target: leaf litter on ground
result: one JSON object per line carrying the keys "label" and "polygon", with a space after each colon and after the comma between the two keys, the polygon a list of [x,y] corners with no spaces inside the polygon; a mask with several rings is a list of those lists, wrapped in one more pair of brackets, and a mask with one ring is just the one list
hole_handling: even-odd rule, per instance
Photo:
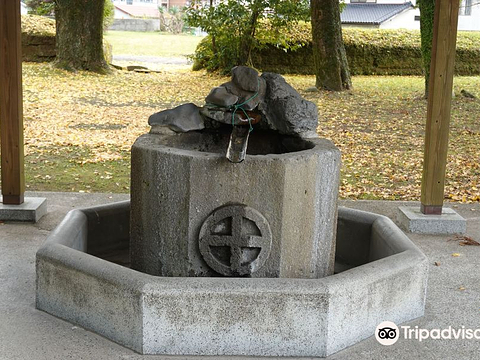
{"label": "leaf litter on ground", "polygon": [[458,242],[460,246],[480,246],[480,243],[468,236],[464,235],[457,235],[453,238],[448,240],[449,241],[456,241]]}
{"label": "leaf litter on ground", "polygon": [[[153,113],[188,102],[203,105],[205,97],[212,88],[228,81],[227,77],[200,71],[194,72],[184,67],[166,66],[158,73],[145,74],[117,70],[111,77],[83,72],[71,73],[51,68],[49,64],[24,63],[23,69],[26,176],[28,190],[125,192],[129,190],[130,168],[130,149],[136,138],[149,131],[148,118]],[[358,76],[353,78],[354,90],[340,93],[323,91],[313,92],[305,91],[315,84],[314,76],[284,76],[305,98],[315,103],[319,110],[318,134],[333,141],[342,153],[340,198],[352,199],[419,200],[423,157],[423,138],[426,114],[426,101],[422,99],[423,79],[419,77]],[[458,96],[453,99],[451,127],[445,194],[445,200],[471,203],[480,201],[480,100]],[[456,77],[454,83],[455,92],[465,89],[479,97],[480,77]]]}

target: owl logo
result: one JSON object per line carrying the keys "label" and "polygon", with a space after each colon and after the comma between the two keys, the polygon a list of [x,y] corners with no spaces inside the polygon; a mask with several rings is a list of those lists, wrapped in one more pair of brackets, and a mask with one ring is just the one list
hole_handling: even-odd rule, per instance
{"label": "owl logo", "polygon": [[392,345],[398,341],[399,335],[399,329],[395,323],[388,321],[384,321],[377,326],[374,334],[377,341],[381,344],[387,346]]}

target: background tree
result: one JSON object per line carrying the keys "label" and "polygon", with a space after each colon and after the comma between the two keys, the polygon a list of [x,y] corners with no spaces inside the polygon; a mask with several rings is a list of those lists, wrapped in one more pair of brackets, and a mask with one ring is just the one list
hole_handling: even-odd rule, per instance
{"label": "background tree", "polygon": [[342,33],[340,15],[340,5],[339,0],[311,0],[312,41],[315,65],[316,83],[316,88],[337,91],[347,90],[352,88],[351,78],[347,59],[342,37]]}
{"label": "background tree", "polygon": [[105,32],[114,22],[115,7],[112,1],[110,0],[105,0],[105,2],[103,14],[103,28]]}
{"label": "background tree", "polygon": [[28,8],[30,13],[38,15],[53,15],[54,11],[55,1],[53,0],[25,0],[25,4]]}
{"label": "background tree", "polygon": [[164,31],[169,32],[175,34],[179,34],[183,32],[184,28],[184,13],[181,8],[175,6],[171,7],[167,10],[162,6],[158,7],[160,15],[160,31]]}
{"label": "background tree", "polygon": [[421,44],[421,48],[424,71],[425,79],[425,98],[428,98],[428,93],[430,70],[431,56],[433,36],[434,13],[435,11],[435,0],[418,0],[417,5],[419,6],[420,14],[420,22]]}
{"label": "background tree", "polygon": [[253,48],[261,46],[261,42],[258,41],[259,33],[269,31],[269,36],[275,35],[272,29],[277,28],[303,20],[307,20],[309,16],[308,0],[229,0],[221,2],[215,6],[202,6],[201,1],[193,1],[187,10],[186,22],[189,26],[198,27],[207,32],[211,43],[212,55],[207,68],[211,70],[218,69],[229,71],[231,67],[238,65],[251,65],[251,56]]}
{"label": "background tree", "polygon": [[103,26],[105,0],[55,0],[55,7],[56,29],[56,57],[55,66],[72,71],[79,70],[87,70],[102,73],[106,73],[110,71],[109,67],[104,58],[103,45]]}
{"label": "background tree", "polygon": [[[55,0],[25,0],[25,3],[29,9],[29,13],[38,15],[47,16],[54,16]],[[114,10],[115,8],[111,0],[106,0],[104,10],[104,18],[103,22],[104,30],[106,30],[109,26],[113,24],[114,18]]]}

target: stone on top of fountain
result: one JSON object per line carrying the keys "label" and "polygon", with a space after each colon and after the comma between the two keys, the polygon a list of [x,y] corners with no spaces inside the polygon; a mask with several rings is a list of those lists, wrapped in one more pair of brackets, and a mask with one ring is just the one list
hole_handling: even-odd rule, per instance
{"label": "stone on top of fountain", "polygon": [[245,66],[236,66],[231,70],[232,74],[232,82],[239,88],[246,91],[255,93],[259,90],[258,79],[258,73],[255,69]]}
{"label": "stone on top of fountain", "polygon": [[204,107],[200,109],[200,114],[205,117],[205,128],[218,128],[221,124],[234,125],[243,125],[245,126],[250,124],[252,125],[257,124],[260,120],[262,116],[258,113],[254,113],[250,112],[246,114],[250,117],[250,123],[247,117],[242,110],[237,110],[234,114],[233,111],[223,108],[218,108]]}
{"label": "stone on top of fountain", "polygon": [[258,90],[254,92],[246,90],[241,88],[232,81],[222,84],[221,86],[225,87],[229,93],[233,94],[239,97],[238,104],[243,104],[242,107],[246,110],[250,111],[255,109],[264,99],[266,91],[266,85],[265,80],[257,76],[256,85]]}
{"label": "stone on top of fountain", "polygon": [[[200,114],[204,116],[209,119],[213,120],[218,123],[227,124],[231,124],[232,122],[232,112],[227,110],[227,108],[214,108],[207,106],[200,108]],[[207,121],[206,127],[210,127],[211,126],[207,126],[208,122]],[[238,117],[237,113],[235,116]]]}
{"label": "stone on top of fountain", "polygon": [[213,104],[218,106],[227,108],[237,103],[239,99],[239,97],[235,95],[228,92],[224,86],[220,86],[212,89],[209,94],[205,99],[206,104]]}
{"label": "stone on top of fountain", "polygon": [[187,103],[174,108],[161,111],[149,116],[148,123],[152,126],[151,133],[155,133],[162,132],[162,129],[167,127],[171,130],[182,133],[197,130],[205,129],[204,120],[199,111],[199,107],[192,103]]}
{"label": "stone on top of fountain", "polygon": [[318,123],[318,111],[315,104],[306,100],[290,85],[285,80],[280,74],[266,72],[260,76],[266,83],[266,92],[264,100],[258,108],[262,114],[263,120],[263,126],[285,135],[298,135],[304,138],[308,138],[317,137],[316,130]]}
{"label": "stone on top of fountain", "polygon": [[264,80],[258,76],[258,72],[251,68],[244,66],[237,66],[232,69],[232,80],[219,86],[220,87],[213,88],[205,100],[207,104],[205,107],[212,108],[212,104],[219,107],[228,108],[238,104],[243,104],[242,108],[250,111],[255,109],[263,99],[266,91],[266,84]]}
{"label": "stone on top of fountain", "polygon": [[[291,86],[285,80],[281,75],[273,73],[264,73],[259,77],[256,70],[243,66],[239,66],[232,69],[232,80],[212,89],[206,99],[206,106],[199,108],[191,103],[182,105],[176,108],[159,112],[150,116],[149,123],[152,127],[151,133],[164,133],[167,128],[177,132],[185,132],[207,128],[217,128],[223,124],[232,125],[232,116],[234,125],[241,125],[245,110],[250,114],[260,114],[263,120],[256,127],[266,130],[272,130],[284,135],[293,135],[305,138],[317,137],[316,130],[318,122],[318,112],[315,104],[306,100]],[[242,105],[234,111],[232,107]],[[256,88],[255,92],[250,90]]]}

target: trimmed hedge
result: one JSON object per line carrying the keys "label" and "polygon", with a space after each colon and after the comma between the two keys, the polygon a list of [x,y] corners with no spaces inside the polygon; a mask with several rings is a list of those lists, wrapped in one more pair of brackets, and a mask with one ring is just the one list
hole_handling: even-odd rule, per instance
{"label": "trimmed hedge", "polygon": [[[342,30],[344,42],[352,75],[421,75],[423,71],[420,42],[420,32],[413,30],[361,29],[347,28]],[[299,24],[289,29],[285,29],[283,44],[276,43],[271,39],[260,40],[257,48],[252,55],[253,66],[262,71],[296,74],[314,74],[310,24]],[[455,68],[456,75],[480,75],[480,33],[466,32],[459,32],[457,39],[457,50]],[[206,37],[199,45],[194,56],[194,69],[205,68],[211,51],[209,37]]]}
{"label": "trimmed hedge", "polygon": [[56,55],[55,44],[55,20],[44,17],[35,15],[22,15],[21,24],[21,30],[22,34],[21,38],[22,44],[22,60],[24,61],[41,62],[54,60]]}

